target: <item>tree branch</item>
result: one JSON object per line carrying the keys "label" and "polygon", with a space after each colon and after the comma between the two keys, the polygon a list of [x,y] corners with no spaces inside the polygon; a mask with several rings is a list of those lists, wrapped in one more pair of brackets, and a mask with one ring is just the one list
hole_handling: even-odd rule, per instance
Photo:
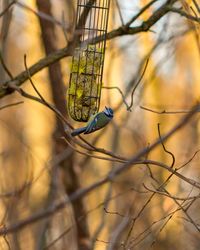
{"label": "tree branch", "polygon": [[[144,165],[149,164],[161,167],[161,168],[165,169],[179,178],[189,184],[193,187],[200,189],[200,183],[186,177],[178,172],[176,168],[174,169],[161,162],[154,161],[150,160],[139,160],[143,157],[148,153],[157,147],[161,142],[159,137],[152,145],[147,147],[140,151],[136,154],[126,163],[112,170],[107,176],[91,185],[85,188],[82,188],[72,193],[66,201],[51,206],[45,210],[39,212],[34,215],[15,224],[8,227],[4,227],[0,229],[0,235],[3,235],[14,232],[40,220],[50,216],[66,206],[68,204],[84,197],[93,191],[107,183],[112,181],[118,176],[122,173],[130,169],[134,165],[142,164]],[[175,133],[180,129],[186,125],[196,113],[199,108],[199,105],[197,105],[193,108],[192,112],[188,114],[184,117],[167,133],[162,137],[162,143],[168,139]]]}
{"label": "tree branch", "polygon": [[[150,16],[148,20],[144,21],[141,25],[134,27],[132,27],[122,26],[108,33],[107,34],[107,40],[110,40],[120,36],[129,35],[135,35],[142,32],[146,32],[150,30],[151,27],[165,15],[169,12],[171,7],[177,0],[173,0],[169,1],[169,0],[159,8]],[[41,70],[50,65],[65,57],[74,55],[73,54],[74,50],[79,44],[77,37],[78,37],[78,33],[72,41],[68,43],[68,46],[58,50],[48,55],[44,58],[41,59],[30,67],[28,70],[30,72],[30,76],[32,76],[37,73]],[[27,71],[23,71],[12,80],[7,81],[1,84],[0,87],[0,98],[2,98],[7,95],[12,93],[12,91],[10,91],[8,87],[10,82],[11,83],[18,86],[22,85],[28,78],[28,76]],[[95,43],[101,42],[103,38],[104,37],[100,36],[95,39]]]}

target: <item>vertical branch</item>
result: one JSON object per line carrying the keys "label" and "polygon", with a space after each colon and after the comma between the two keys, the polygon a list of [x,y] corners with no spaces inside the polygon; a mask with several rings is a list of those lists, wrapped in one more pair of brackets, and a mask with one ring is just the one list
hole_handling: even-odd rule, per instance
{"label": "vertical branch", "polygon": [[[66,108],[65,92],[60,63],[58,62],[49,66],[49,71],[50,84],[53,98],[56,108],[65,116],[67,115]],[[69,156],[71,157],[66,159],[60,164],[60,171],[64,171],[64,182],[66,193],[69,195],[79,188],[80,186],[77,173],[74,171],[73,160],[73,156]],[[79,218],[84,214],[85,210],[82,200],[79,200],[73,204],[74,213],[77,226],[78,242],[78,249],[88,249],[88,241],[89,235],[86,222],[84,220],[78,223],[76,218]],[[39,17],[40,25],[42,34],[42,38],[46,55],[56,50],[56,46],[55,42],[56,40],[55,27],[54,23],[50,22]],[[64,131],[63,124],[57,119],[57,127],[55,131],[55,142],[54,149],[55,153],[60,153],[66,148],[66,144],[62,141],[57,139]],[[50,1],[36,0],[37,7],[40,12],[47,14],[51,16],[51,5]],[[54,173],[51,175],[54,176]]]}
{"label": "vertical branch", "polygon": [[[12,154],[12,157],[7,158],[4,154],[1,159],[1,166],[0,165],[1,173],[3,170],[4,185],[1,177],[1,191],[3,187],[9,190],[9,182],[13,182],[13,188],[19,186],[23,183],[24,170],[24,166],[25,166],[23,157],[24,157],[23,151],[24,149],[21,143],[14,134],[10,134],[6,129],[4,132],[4,136],[1,136],[1,141],[7,154]],[[7,76],[12,80],[12,74],[9,70],[7,65],[9,57],[8,37],[10,30],[13,15],[11,6],[14,5],[14,1],[9,0],[5,1],[2,1],[2,6],[3,10],[1,13],[0,43],[0,82],[6,81]],[[14,199],[10,199],[10,200],[4,203],[7,211],[4,219],[6,224],[12,224],[16,218],[20,218],[20,207],[23,203],[23,200],[15,202],[14,203]],[[3,118],[6,123],[8,127],[12,127],[16,134],[21,133],[21,137],[25,136],[22,132],[22,124],[20,120],[16,123],[13,122],[13,117],[16,117],[16,112],[13,110],[3,116]],[[8,247],[8,249],[12,247],[12,249],[16,250],[20,250],[20,243],[19,239],[20,235],[21,234],[15,233],[9,237],[9,240],[5,235],[4,239]],[[17,181],[17,176],[13,175],[14,171],[14,164],[18,161],[20,168],[18,168],[21,174],[21,181]],[[12,102],[15,102],[15,97],[12,96],[8,99]],[[13,165],[13,169],[11,169]],[[6,168],[1,167],[3,166]]]}
{"label": "vertical branch", "polygon": [[[4,65],[5,67],[4,59],[7,55],[6,56],[7,39],[11,22],[12,18],[12,8],[10,8],[11,4],[12,6],[14,2],[9,0],[3,2],[3,9],[7,11],[3,13],[2,22],[0,33],[0,59],[1,63],[0,68],[0,79],[1,81],[5,81],[6,75],[4,74],[9,72],[7,71],[5,71]],[[9,73],[8,75],[10,76]]]}

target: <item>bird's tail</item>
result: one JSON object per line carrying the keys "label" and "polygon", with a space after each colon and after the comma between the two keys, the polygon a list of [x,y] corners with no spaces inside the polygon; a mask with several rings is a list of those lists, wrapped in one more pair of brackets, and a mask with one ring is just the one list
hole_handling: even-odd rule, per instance
{"label": "bird's tail", "polygon": [[76,136],[86,131],[86,127],[83,127],[76,129],[72,131],[71,135],[74,136]]}

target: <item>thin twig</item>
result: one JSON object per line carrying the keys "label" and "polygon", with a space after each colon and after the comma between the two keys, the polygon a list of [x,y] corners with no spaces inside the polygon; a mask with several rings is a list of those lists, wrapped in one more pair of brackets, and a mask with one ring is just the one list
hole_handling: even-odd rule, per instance
{"label": "thin twig", "polygon": [[142,109],[153,113],[160,114],[186,114],[190,112],[191,112],[191,110],[185,111],[168,111],[164,110],[162,111],[158,111],[142,106],[139,107]]}
{"label": "thin twig", "polygon": [[103,157],[95,155],[85,152],[83,152],[75,148],[65,137],[61,137],[61,139],[63,139],[68,145],[69,146],[76,152],[83,155],[88,156],[92,158],[103,160],[114,162],[124,163],[129,161],[127,159],[127,161],[114,158]]}
{"label": "thin twig", "polygon": [[15,106],[25,103],[23,101],[19,101],[19,102],[12,103],[1,106],[0,105],[0,110],[14,106]]}
{"label": "thin twig", "polygon": [[8,240],[5,234],[3,237],[5,241],[8,248],[8,250],[11,250],[11,248]]}
{"label": "thin twig", "polygon": [[140,17],[138,16],[140,16],[152,5],[157,1],[159,0],[153,0],[151,1],[140,10],[136,15],[132,17],[130,21],[129,20],[125,26],[128,27],[136,20]]}
{"label": "thin twig", "polygon": [[164,150],[167,154],[171,155],[172,159],[171,167],[172,169],[175,163],[175,157],[173,153],[166,149],[166,148],[162,140],[162,138],[160,130],[160,125],[158,122],[158,132],[161,143]]}
{"label": "thin twig", "polygon": [[25,68],[28,74],[28,78],[33,88],[43,102],[46,103],[45,99],[43,97],[37,89],[33,82],[31,77],[30,74],[30,73],[27,66],[26,58],[27,58],[25,53],[24,58],[24,62]]}
{"label": "thin twig", "polygon": [[102,88],[107,89],[114,89],[118,90],[122,97],[123,102],[125,105],[128,111],[129,107],[129,106],[127,102],[126,103],[126,99],[125,96],[120,88],[116,86],[102,86]]}
{"label": "thin twig", "polygon": [[[129,188],[129,189],[114,195],[110,197],[106,200],[104,200],[98,204],[98,205],[91,209],[87,211],[84,215],[85,216],[81,216],[78,218],[77,219],[78,222],[86,218],[86,216],[100,208],[105,205],[105,203],[113,200],[122,196],[126,193],[132,191],[132,188]],[[72,228],[76,226],[76,223],[73,224],[63,232],[48,245],[44,248],[45,250],[50,248],[57,242],[65,235],[69,233]],[[96,240],[97,242],[97,239]]]}
{"label": "thin twig", "polygon": [[186,18],[191,21],[193,21],[199,23],[200,23],[200,18],[196,16],[193,16],[187,13],[181,9],[180,8],[176,8],[171,6],[167,6],[168,10],[172,12],[176,13]]}
{"label": "thin twig", "polygon": [[8,68],[3,58],[2,53],[0,50],[0,61],[5,71],[12,81],[14,78],[12,74]]}
{"label": "thin twig", "polygon": [[112,171],[104,178],[84,188],[82,188],[69,195],[69,199],[68,199],[63,202],[62,202],[52,205],[48,208],[32,215],[32,216],[20,221],[13,225],[8,226],[5,230],[5,228],[0,229],[0,235],[3,235],[14,232],[25,227],[26,226],[53,215],[54,214],[58,211],[64,208],[68,204],[75,201],[76,200],[84,197],[94,190],[107,183],[113,181],[114,177],[118,175],[126,170],[128,170],[131,166],[140,164],[144,165],[149,164],[155,165],[165,169],[172,173],[189,184],[193,187],[200,189],[200,183],[197,182],[184,176],[163,163],[161,163],[154,161],[147,160],[145,161],[133,161],[133,159],[126,163],[119,168],[117,170],[117,168]]}
{"label": "thin twig", "polygon": [[143,187],[144,185],[145,189],[153,193],[155,193],[165,196],[169,198],[178,200],[182,201],[193,200],[199,198],[200,198],[200,194],[192,196],[186,197],[180,197],[172,195],[169,193],[167,193],[163,191],[161,191],[157,189],[153,189],[149,187],[145,184],[143,182]]}
{"label": "thin twig", "polygon": [[128,108],[126,109],[130,111],[131,111],[131,109],[133,105],[133,97],[136,90],[136,89],[140,83],[143,78],[143,77],[145,73],[149,62],[149,57],[146,61],[143,72],[142,73],[140,77],[136,83],[132,91],[131,96],[131,102]]}
{"label": "thin twig", "polygon": [[26,93],[21,89],[16,87],[18,90],[19,91],[26,97],[27,97],[31,98],[36,101],[38,101],[46,106],[54,112],[61,120],[62,121],[63,121],[71,128],[72,128],[71,124],[68,121],[61,113],[61,112],[54,107],[44,99],[44,98],[38,90],[32,80],[29,70],[27,66],[26,59],[26,55],[24,55],[24,63],[25,67],[28,77],[29,80],[33,88],[40,98],[40,99],[36,97],[32,98],[32,97],[34,97]]}
{"label": "thin twig", "polygon": [[107,89],[114,89],[118,90],[122,97],[123,102],[125,105],[127,109],[127,111],[130,111],[131,113],[131,109],[133,105],[133,101],[134,93],[135,93],[136,89],[140,83],[146,71],[148,65],[149,59],[147,59],[146,62],[144,69],[139,79],[136,83],[132,91],[131,96],[131,100],[130,105],[127,103],[126,98],[124,94],[120,88],[116,86],[110,86],[112,87],[107,86],[103,86],[102,88]]}
{"label": "thin twig", "polygon": [[200,8],[197,2],[195,1],[197,0],[192,0],[199,14],[200,14]]}
{"label": "thin twig", "polygon": [[15,3],[18,1],[14,0],[13,1],[9,3],[5,9],[0,13],[0,17],[1,17],[9,10],[11,6],[15,4]]}
{"label": "thin twig", "polygon": [[109,205],[110,199],[112,192],[112,183],[110,183],[106,192],[104,200],[104,209],[102,211],[101,216],[101,220],[94,232],[91,240],[91,249],[95,249],[95,247],[96,239],[98,238],[102,231],[105,225],[107,220],[107,216],[105,212],[104,211],[105,208],[106,210]]}
{"label": "thin twig", "polygon": [[189,164],[200,151],[200,150],[197,150],[188,161],[176,169],[179,170]]}
{"label": "thin twig", "polygon": [[120,18],[122,26],[124,26],[124,22],[122,14],[118,0],[116,0],[116,4],[117,8]]}
{"label": "thin twig", "polygon": [[31,12],[37,16],[43,19],[53,23],[61,27],[66,30],[69,28],[63,24],[63,23],[56,19],[52,16],[47,14],[40,11],[37,11],[33,9],[29,6],[24,3],[17,1],[16,0],[16,4],[22,8],[23,8]]}

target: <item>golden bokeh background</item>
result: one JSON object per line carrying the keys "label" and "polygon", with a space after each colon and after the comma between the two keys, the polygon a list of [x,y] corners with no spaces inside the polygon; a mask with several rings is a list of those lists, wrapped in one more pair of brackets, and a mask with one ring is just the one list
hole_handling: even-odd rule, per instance
{"label": "golden bokeh background", "polygon": [[[102,88],[101,110],[105,105],[117,108],[112,124],[103,130],[85,137],[92,144],[97,136],[97,147],[106,149],[129,159],[140,150],[152,143],[158,138],[158,131],[157,124],[160,124],[161,134],[168,132],[185,114],[175,111],[188,111],[199,101],[200,87],[200,52],[198,47],[199,29],[198,23],[191,22],[176,13],[172,13],[158,21],[149,32],[142,32],[134,35],[120,36],[107,41],[103,83],[103,87],[118,86],[124,94],[128,88],[126,99],[127,103],[131,103],[132,79],[138,79],[145,63],[144,57],[149,57],[149,62],[144,77],[134,93],[132,112],[128,111],[119,92],[115,89]],[[45,207],[51,187],[51,178],[53,135],[56,124],[55,114],[45,106],[23,97],[17,92],[0,99],[0,106],[23,100],[23,104],[0,110],[0,215],[2,228],[14,225]],[[156,189],[171,173],[156,166],[149,166],[159,184],[153,181],[147,166],[138,164],[120,175],[112,182],[103,186],[88,194],[84,199],[87,223],[91,237],[92,249],[121,249],[116,247],[111,248],[114,239],[122,246],[132,222],[152,194],[144,188],[144,184],[152,189]],[[136,221],[129,240],[130,245],[128,249],[185,249],[192,250],[199,249],[199,232],[189,220],[174,200],[166,196],[155,194]],[[10,71],[15,76],[24,70],[24,57],[26,53],[28,66],[32,65],[45,56],[38,16],[30,10],[38,10],[35,0],[21,1],[28,8],[15,4],[12,10],[12,19],[5,39],[1,30],[1,52]],[[77,249],[77,232],[75,218],[70,205],[51,216],[51,220],[44,220],[29,225],[0,238],[0,249],[42,249],[67,230],[66,234],[48,249]],[[199,148],[199,127],[198,113],[186,126],[177,132],[165,142],[165,146],[175,157],[175,167],[179,167],[187,162]],[[93,158],[74,152],[73,162],[81,187],[86,187],[106,176],[111,169],[115,168],[120,164]],[[118,28],[121,24],[120,14],[125,23],[149,1],[119,1],[120,12],[115,1],[111,1],[111,6],[108,31]],[[171,195],[182,197],[197,195],[199,191],[173,175],[165,187]],[[49,82],[48,70],[45,68],[33,76],[32,79],[40,93],[49,103],[53,103],[52,92]],[[60,0],[51,1],[53,15],[55,19],[61,20],[64,13],[66,23],[70,23],[73,19],[73,13],[68,1]],[[199,182],[199,155],[197,154],[191,162],[180,171],[184,175]],[[145,156],[150,159],[165,163],[170,166],[172,159],[170,155],[166,153],[161,145]],[[60,61],[66,91],[69,80],[71,57],[66,57]],[[55,180],[59,183],[55,203],[67,199],[61,171]],[[198,226],[199,220],[199,202],[197,198],[187,211]],[[61,27],[57,24],[56,29],[56,48],[63,48],[67,44]],[[150,7],[132,26],[137,26],[152,15],[156,7]],[[28,80],[21,87],[30,94],[36,95]],[[8,79],[1,65],[0,70],[1,83]],[[142,106],[158,112],[167,111],[176,112],[171,114],[160,114],[143,109]],[[122,225],[121,238],[116,238],[115,229]],[[75,127],[85,125],[76,122],[68,118],[71,124]],[[48,224],[44,243],[41,236],[44,228]],[[166,223],[169,214],[179,208],[179,210]],[[1,10],[5,8],[5,1],[1,0]],[[193,1],[183,1],[194,6]],[[160,44],[150,53],[159,40]],[[24,191],[16,193],[25,186]],[[0,22],[2,28],[3,22],[2,16]],[[72,1],[75,8],[77,1]],[[179,0],[178,7],[183,5]],[[98,227],[102,222],[103,228]],[[124,221],[127,216],[129,222]]]}

